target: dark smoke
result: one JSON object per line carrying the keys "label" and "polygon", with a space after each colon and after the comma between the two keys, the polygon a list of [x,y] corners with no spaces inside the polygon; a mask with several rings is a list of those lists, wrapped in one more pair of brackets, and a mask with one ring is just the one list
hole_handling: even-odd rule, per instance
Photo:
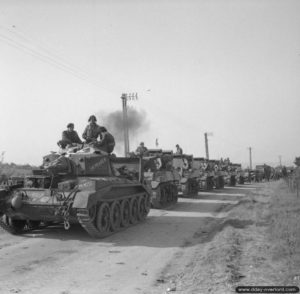
{"label": "dark smoke", "polygon": [[[123,112],[121,110],[110,113],[100,112],[97,115],[98,120],[98,124],[106,127],[109,132],[115,137],[116,143],[116,151],[124,150],[124,137],[123,116]],[[147,119],[147,115],[145,111],[141,110],[139,111],[133,108],[129,107],[127,110],[128,122],[129,132],[129,136],[130,140],[133,136],[138,136],[139,133],[144,132],[148,130],[150,125],[149,121]]]}

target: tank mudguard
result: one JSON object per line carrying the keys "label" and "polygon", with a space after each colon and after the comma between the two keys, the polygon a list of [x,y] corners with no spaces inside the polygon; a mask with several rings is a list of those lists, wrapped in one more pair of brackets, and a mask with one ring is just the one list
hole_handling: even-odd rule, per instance
{"label": "tank mudguard", "polygon": [[0,189],[0,212],[5,209],[6,205],[6,202],[7,196],[9,193],[8,191],[4,189]]}
{"label": "tank mudguard", "polygon": [[109,191],[110,191],[110,187],[106,187],[108,188],[103,189],[100,191],[81,191],[77,192],[72,206],[74,208],[87,208],[92,206],[92,205],[97,203],[98,200],[99,202],[99,195],[104,194]]}

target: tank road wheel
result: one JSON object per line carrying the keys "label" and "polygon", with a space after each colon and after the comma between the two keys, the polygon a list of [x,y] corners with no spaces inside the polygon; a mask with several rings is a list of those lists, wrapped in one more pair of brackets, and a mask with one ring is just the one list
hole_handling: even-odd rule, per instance
{"label": "tank road wheel", "polygon": [[177,203],[178,201],[178,190],[176,185],[174,185],[172,191],[172,203]]}
{"label": "tank road wheel", "polygon": [[26,220],[21,220],[13,219],[9,217],[8,218],[8,224],[11,229],[13,234],[18,234],[22,233],[24,229],[26,224]]}
{"label": "tank road wheel", "polygon": [[99,207],[97,212],[96,221],[96,225],[101,237],[103,237],[109,234],[110,232],[110,210],[109,205],[105,202],[103,202]]}
{"label": "tank road wheel", "polygon": [[164,187],[162,187],[161,192],[160,205],[161,203],[162,207],[165,207],[167,203],[167,196],[166,191]]}
{"label": "tank road wheel", "polygon": [[165,187],[165,188],[167,195],[167,204],[168,204],[172,203],[173,193],[171,184],[170,184]]}
{"label": "tank road wheel", "polygon": [[151,204],[150,195],[146,194],[145,193],[144,199],[145,197],[145,205],[146,213],[148,214],[150,210],[151,206]]}
{"label": "tank road wheel", "polygon": [[121,223],[121,207],[118,201],[114,201],[111,206],[110,209],[110,223],[112,231],[116,231],[120,229]]}
{"label": "tank road wheel", "polygon": [[27,223],[28,228],[31,230],[38,229],[41,223],[41,221],[28,220]]}
{"label": "tank road wheel", "polygon": [[138,202],[136,198],[137,197],[133,197],[130,201],[130,223],[133,224],[137,223],[138,221]]}
{"label": "tank road wheel", "polygon": [[129,200],[126,199],[122,201],[121,206],[121,224],[124,228],[125,227],[129,226],[130,220],[130,204]]}
{"label": "tank road wheel", "polygon": [[97,213],[97,205],[93,205],[89,208],[88,212],[90,220],[93,221],[95,220]]}
{"label": "tank road wheel", "polygon": [[138,200],[138,219],[141,221],[145,219],[147,215],[146,204],[146,200],[144,196],[141,196]]}

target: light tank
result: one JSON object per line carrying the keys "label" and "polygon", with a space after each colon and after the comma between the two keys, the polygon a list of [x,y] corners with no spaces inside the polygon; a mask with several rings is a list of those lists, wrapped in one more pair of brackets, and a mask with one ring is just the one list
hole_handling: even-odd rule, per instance
{"label": "light tank", "polygon": [[231,186],[236,186],[237,178],[236,180],[237,176],[236,167],[230,162],[229,158],[223,160],[222,157],[220,161],[218,161],[219,169],[222,172],[224,184]]}
{"label": "light tank", "polygon": [[190,195],[197,194],[199,190],[199,186],[200,178],[198,173],[193,170],[193,156],[184,154],[179,155],[175,154],[172,159],[172,165],[174,169],[178,172],[180,176],[180,180],[178,184],[178,186],[179,196],[184,197],[186,197]]}
{"label": "light tank", "polygon": [[41,222],[63,223],[65,229],[69,229],[71,224],[78,223],[85,229],[90,236],[97,238],[101,238],[145,219],[150,209],[150,194],[147,189],[142,183],[143,177],[141,170],[141,160],[137,158],[120,158],[112,156],[95,149],[90,146],[76,152],[71,152],[62,155],[55,153],[49,154],[43,158],[43,164],[41,168],[33,171],[33,175],[25,177],[22,183],[2,186],[0,190],[0,212],[1,218],[0,225],[6,230],[12,233],[17,234],[29,229],[38,227]]}
{"label": "light tank", "polygon": [[161,209],[169,206],[178,202],[178,189],[177,187],[180,180],[180,176],[178,172],[173,168],[172,163],[173,155],[171,151],[164,151],[161,149],[148,149],[146,156],[143,156],[144,180],[148,187],[151,192],[151,204],[153,208]]}
{"label": "light tank", "polygon": [[199,189],[202,190],[212,190],[214,186],[214,175],[213,171],[211,171],[206,159],[202,157],[194,157],[192,167],[193,165],[194,174],[197,174],[199,181]]}
{"label": "light tank", "polygon": [[224,188],[225,183],[224,178],[224,174],[225,174],[222,170],[220,165],[220,161],[218,160],[208,160],[208,164],[209,164],[211,170],[214,170],[214,186],[216,189],[220,189]]}

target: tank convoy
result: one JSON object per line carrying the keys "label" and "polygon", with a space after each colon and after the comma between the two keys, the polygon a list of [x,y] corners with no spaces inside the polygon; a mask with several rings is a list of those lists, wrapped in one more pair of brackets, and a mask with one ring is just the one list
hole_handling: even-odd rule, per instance
{"label": "tank convoy", "polygon": [[20,181],[2,185],[0,191],[0,226],[13,234],[18,234],[29,229],[39,227],[41,222],[47,223],[51,222],[63,224],[65,229],[69,229],[71,224],[79,223],[91,237],[101,238],[141,221],[147,217],[150,209],[150,194],[143,182],[142,164],[140,158],[121,158],[109,155],[89,146],[81,150],[72,150],[66,154],[52,153],[43,157],[43,164],[40,169],[32,170],[33,174]]}

